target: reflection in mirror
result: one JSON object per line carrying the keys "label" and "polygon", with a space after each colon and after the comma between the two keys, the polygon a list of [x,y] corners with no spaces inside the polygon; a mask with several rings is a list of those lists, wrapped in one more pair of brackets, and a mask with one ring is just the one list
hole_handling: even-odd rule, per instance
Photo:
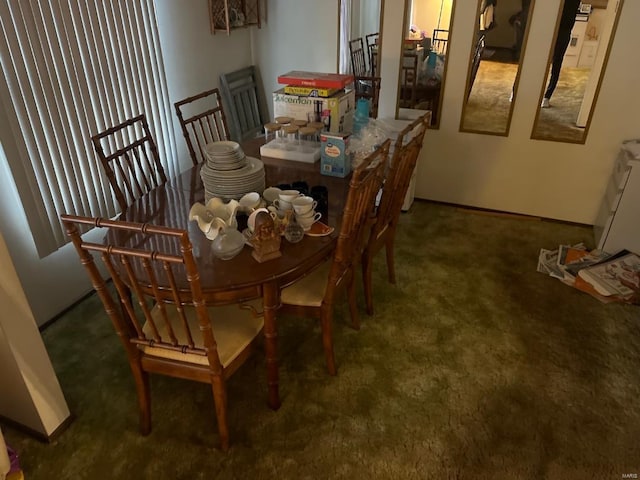
{"label": "reflection in mirror", "polygon": [[382,41],[382,14],[384,6],[384,0],[340,0],[340,64],[339,73],[353,73],[355,77],[356,98],[365,98],[371,101],[370,116],[377,117],[377,110],[380,87],[380,76],[377,59],[377,53]]}
{"label": "reflection in mirror", "polygon": [[398,95],[398,118],[413,118],[427,110],[432,110],[431,128],[437,128],[439,124],[439,113],[443,95],[443,88],[445,80],[449,37],[454,0],[405,0],[405,24],[403,30],[403,47],[401,59]]}
{"label": "reflection in mirror", "polygon": [[588,4],[583,4],[578,0],[565,0],[559,11],[555,38],[551,48],[547,73],[547,81],[543,87],[535,123],[531,138],[584,144],[600,84],[602,79],[622,4],[622,0],[593,0]]}
{"label": "reflection in mirror", "polygon": [[460,131],[501,135],[508,135],[513,106],[517,92],[520,68],[524,55],[529,23],[533,10],[533,0],[501,0],[500,2],[488,0],[479,0],[478,17],[467,78],[466,97],[461,118]]}

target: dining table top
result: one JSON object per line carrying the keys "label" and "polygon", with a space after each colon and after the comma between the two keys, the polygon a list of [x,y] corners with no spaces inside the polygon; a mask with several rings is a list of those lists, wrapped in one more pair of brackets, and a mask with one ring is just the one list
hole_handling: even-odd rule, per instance
{"label": "dining table top", "polygon": [[[308,270],[330,256],[335,246],[337,231],[325,236],[305,236],[299,243],[290,243],[283,236],[280,249],[282,254],[279,258],[260,263],[251,255],[252,247],[246,245],[238,255],[230,260],[223,260],[212,255],[211,242],[199,228],[197,222],[189,219],[189,211],[195,202],[205,203],[204,185],[200,177],[200,165],[195,165],[135,201],[121,215],[120,220],[143,223],[149,223],[187,230],[193,248],[193,252],[200,274],[203,291],[208,301],[214,304],[261,296],[260,288],[264,281],[276,279],[280,288],[293,282]],[[328,218],[321,220],[332,227],[337,227],[348,189],[348,178],[331,177],[320,174],[319,162],[311,163],[260,157],[259,148],[264,140],[259,138],[241,144],[246,155],[261,158],[265,166],[266,185],[270,186],[304,180],[309,186],[324,185],[329,193]],[[130,246],[179,254],[178,245],[158,245],[155,237],[138,234],[117,242]],[[243,225],[242,213],[238,213],[238,224]],[[188,289],[185,279],[184,288]]]}

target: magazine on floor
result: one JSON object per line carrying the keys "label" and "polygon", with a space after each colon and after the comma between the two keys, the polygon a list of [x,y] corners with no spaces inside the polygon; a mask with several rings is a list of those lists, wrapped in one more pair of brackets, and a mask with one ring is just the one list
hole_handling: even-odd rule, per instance
{"label": "magazine on floor", "polygon": [[636,295],[640,292],[640,256],[624,250],[621,254],[613,256],[605,261],[580,270],[578,274],[581,278],[591,284],[598,293],[605,296],[616,295],[626,298]]}

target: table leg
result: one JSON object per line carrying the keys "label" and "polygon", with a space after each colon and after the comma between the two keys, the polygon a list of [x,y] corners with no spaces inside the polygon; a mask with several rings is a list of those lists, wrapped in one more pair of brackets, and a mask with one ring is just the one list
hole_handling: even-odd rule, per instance
{"label": "table leg", "polygon": [[277,410],[280,406],[278,379],[277,346],[277,338],[276,313],[279,306],[279,291],[277,282],[272,281],[264,284],[263,289],[264,325],[264,332],[267,370],[268,392],[268,402],[271,409]]}

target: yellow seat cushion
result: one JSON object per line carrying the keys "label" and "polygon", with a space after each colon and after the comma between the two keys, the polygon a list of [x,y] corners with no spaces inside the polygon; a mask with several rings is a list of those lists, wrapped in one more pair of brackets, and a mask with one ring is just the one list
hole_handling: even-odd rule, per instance
{"label": "yellow seat cushion", "polygon": [[[209,314],[220,360],[223,367],[230,364],[262,330],[264,323],[262,315],[256,319],[248,309],[241,308],[236,304],[219,307],[208,307]],[[145,354],[185,362],[203,365],[209,365],[207,356],[190,353],[184,353],[155,346],[140,346]],[[204,344],[194,307],[184,307],[195,346],[203,348]],[[186,337],[175,308],[170,305],[165,305],[175,335],[181,345],[186,343]],[[157,304],[151,312],[162,339],[166,342],[171,341]],[[254,307],[256,311],[262,311],[262,300],[256,300],[246,303]],[[150,326],[146,322],[142,330],[148,338],[152,338]]]}
{"label": "yellow seat cushion", "polygon": [[282,290],[281,295],[281,303],[291,305],[320,307],[325,294],[332,261],[326,261],[311,273],[290,286]]}

